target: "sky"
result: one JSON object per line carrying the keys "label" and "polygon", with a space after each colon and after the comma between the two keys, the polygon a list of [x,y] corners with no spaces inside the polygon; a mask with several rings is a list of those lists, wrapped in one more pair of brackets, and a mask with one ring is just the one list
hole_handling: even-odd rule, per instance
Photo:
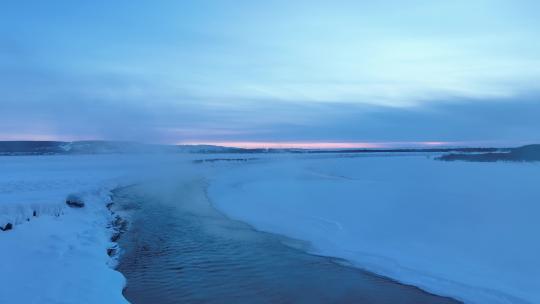
{"label": "sky", "polygon": [[209,1],[205,0],[165,1],[52,1],[5,0],[0,3],[0,140],[72,140],[93,139],[124,140],[157,143],[215,143],[245,146],[321,145],[368,146],[420,144],[431,145],[513,145],[540,141],[540,2],[532,0],[378,1]]}

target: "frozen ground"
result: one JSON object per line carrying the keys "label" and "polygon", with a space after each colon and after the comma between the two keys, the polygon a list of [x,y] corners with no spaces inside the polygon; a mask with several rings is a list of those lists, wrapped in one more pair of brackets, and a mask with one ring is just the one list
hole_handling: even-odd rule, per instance
{"label": "frozen ground", "polygon": [[[20,156],[0,157],[0,227],[8,223],[16,224],[11,231],[0,232],[0,303],[126,303],[121,293],[124,283],[124,279],[121,274],[113,270],[109,265],[114,262],[109,257],[106,250],[110,247],[110,231],[106,228],[111,218],[106,206],[109,201],[109,191],[118,185],[135,181],[135,172],[141,168],[139,157],[119,156],[81,156]],[[66,196],[71,193],[76,193],[82,197],[86,206],[80,209],[72,209],[65,205]]]}
{"label": "frozen ground", "polygon": [[320,158],[268,161],[232,167],[215,176],[209,191],[211,199],[223,211],[230,216],[250,223],[258,229],[286,235],[311,242],[315,252],[325,255],[343,257],[359,266],[404,282],[416,285],[438,294],[452,296],[470,303],[540,303],[540,245],[537,234],[540,229],[538,218],[540,193],[540,164],[522,163],[490,163],[440,162],[422,156],[402,157],[364,157],[349,158]]}
{"label": "frozen ground", "polygon": [[[110,199],[110,191],[116,187],[158,178],[183,176],[196,174],[187,163],[194,158],[215,157],[211,156],[171,154],[165,155],[156,154],[134,155],[117,154],[111,155],[0,156],[0,228],[11,222],[14,226],[12,230],[0,232],[0,303],[127,303],[121,293],[125,283],[123,276],[111,268],[115,262],[107,254],[107,249],[114,245],[110,242],[111,230],[107,228],[112,218],[106,206]],[[86,204],[82,209],[71,209],[65,203],[68,194],[78,194]]]}
{"label": "frozen ground", "polygon": [[[540,243],[537,238],[540,191],[540,164],[520,163],[479,163],[434,161],[423,156],[379,156],[341,157],[333,155],[232,155],[152,156],[100,155],[0,157],[0,225],[15,223],[14,229],[0,234],[0,303],[123,303],[122,290],[124,278],[108,266],[113,262],[105,251],[110,247],[110,232],[106,227],[111,218],[106,206],[111,188],[156,177],[175,178],[203,174],[210,180],[209,195],[215,205],[231,217],[245,221],[262,230],[283,234],[311,242],[315,252],[325,255],[342,257],[361,267],[442,295],[450,295],[470,303],[540,303]],[[186,166],[188,158],[248,158],[261,157],[255,161],[211,162]],[[71,193],[79,193],[87,203],[84,209],[72,209],[65,206],[65,197]]]}

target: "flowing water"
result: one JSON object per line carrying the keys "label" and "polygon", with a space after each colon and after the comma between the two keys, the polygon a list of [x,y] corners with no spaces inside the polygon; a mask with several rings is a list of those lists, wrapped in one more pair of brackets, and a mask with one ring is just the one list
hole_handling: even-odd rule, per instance
{"label": "flowing water", "polygon": [[417,304],[428,303],[458,303],[451,299],[433,295],[411,286],[404,285],[346,265],[336,259],[312,255],[301,249],[301,243],[280,236],[256,231],[247,224],[229,219],[214,209],[206,198],[204,181],[182,181],[184,182],[129,187],[117,190],[114,194],[115,209],[129,212],[130,227],[121,237],[118,242],[123,251],[117,268],[127,277],[127,286],[123,294],[132,303],[282,303],[360,303],[373,304],[386,303],[390,304],[405,303]]}

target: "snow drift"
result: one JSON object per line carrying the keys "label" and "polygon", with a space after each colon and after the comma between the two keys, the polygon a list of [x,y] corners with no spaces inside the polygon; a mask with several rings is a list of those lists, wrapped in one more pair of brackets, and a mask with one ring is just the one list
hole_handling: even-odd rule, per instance
{"label": "snow drift", "polygon": [[278,162],[265,162],[228,169],[217,176],[210,188],[210,196],[218,207],[233,218],[249,222],[259,229],[310,241],[316,253],[345,258],[362,268],[411,284],[442,295],[452,296],[470,303],[540,303],[540,261],[540,244],[537,240],[540,191],[540,165],[523,163],[467,163],[435,161],[424,156],[402,157],[337,157],[324,159],[294,159]]}

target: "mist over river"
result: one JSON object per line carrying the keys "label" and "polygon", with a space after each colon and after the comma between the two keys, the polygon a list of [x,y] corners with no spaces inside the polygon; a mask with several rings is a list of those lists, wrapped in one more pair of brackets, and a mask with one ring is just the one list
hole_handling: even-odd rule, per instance
{"label": "mist over river", "polygon": [[281,236],[254,230],[251,226],[228,218],[213,208],[206,194],[206,183],[203,179],[160,182],[118,189],[114,193],[114,208],[129,217],[130,227],[118,241],[122,251],[117,269],[125,275],[128,281],[123,295],[132,303],[367,303],[374,304],[415,303],[458,303],[451,299],[432,295],[414,287],[401,284],[347,265],[343,260],[309,254],[303,249],[307,244]]}

